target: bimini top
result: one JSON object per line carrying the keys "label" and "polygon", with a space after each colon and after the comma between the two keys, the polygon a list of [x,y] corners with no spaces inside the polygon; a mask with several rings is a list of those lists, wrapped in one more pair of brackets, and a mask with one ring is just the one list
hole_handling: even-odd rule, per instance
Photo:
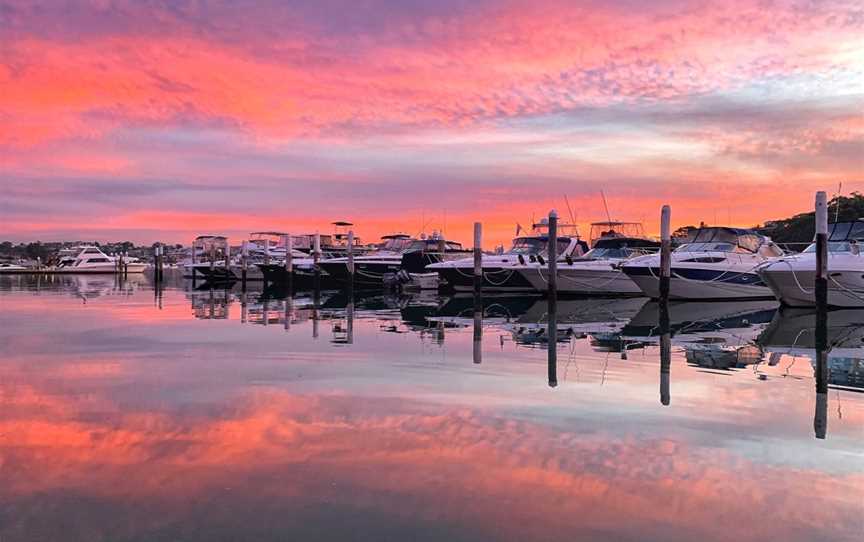
{"label": "bimini top", "polygon": [[828,240],[832,242],[837,241],[864,241],[864,220],[852,222],[841,222],[828,224]]}
{"label": "bimini top", "polygon": [[407,234],[389,234],[391,235],[386,235],[381,237],[382,240],[399,239],[407,239],[411,238],[411,236]]}
{"label": "bimini top", "polygon": [[750,229],[746,229],[729,227],[702,227],[689,235],[686,244],[705,243],[727,243],[735,245],[743,249],[754,253],[758,251],[760,246],[767,242],[768,238]]}

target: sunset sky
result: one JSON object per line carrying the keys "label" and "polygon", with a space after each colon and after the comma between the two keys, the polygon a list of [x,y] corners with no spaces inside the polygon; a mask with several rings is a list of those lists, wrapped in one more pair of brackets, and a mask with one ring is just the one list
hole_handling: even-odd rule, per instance
{"label": "sunset sky", "polygon": [[555,208],[567,217],[564,194],[587,235],[587,223],[605,217],[599,191],[605,191],[613,218],[644,221],[650,234],[656,232],[660,205],[670,202],[676,227],[701,221],[746,226],[810,209],[814,190],[864,191],[864,4],[859,0],[796,1],[560,0],[383,0],[49,1],[0,0],[0,238],[20,241],[78,239],[188,242],[199,233],[223,233],[239,241],[244,232],[266,229],[329,232],[331,220],[352,220],[365,240],[398,230],[412,234],[444,227],[451,238],[470,244],[471,222],[484,222],[487,246],[508,241],[516,227]]}

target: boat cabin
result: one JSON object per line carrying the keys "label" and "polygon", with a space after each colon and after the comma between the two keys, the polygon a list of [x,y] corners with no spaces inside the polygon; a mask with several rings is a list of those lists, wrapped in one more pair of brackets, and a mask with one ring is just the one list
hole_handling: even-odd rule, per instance
{"label": "boat cabin", "polygon": [[691,232],[684,244],[676,248],[675,252],[717,252],[747,254],[759,254],[765,257],[778,257],[783,255],[782,250],[773,243],[770,239],[758,233],[753,230],[729,227],[702,227]]}

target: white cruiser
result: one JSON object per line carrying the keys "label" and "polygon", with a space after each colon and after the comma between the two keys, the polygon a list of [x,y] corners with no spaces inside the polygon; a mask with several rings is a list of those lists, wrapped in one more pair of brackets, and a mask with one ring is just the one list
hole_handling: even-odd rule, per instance
{"label": "white cruiser", "polygon": [[[65,273],[119,273],[118,263],[119,257],[107,255],[97,247],[93,246],[80,247],[80,251],[74,259],[64,259],[60,265],[54,271]],[[141,262],[136,258],[126,257],[122,259],[124,270],[129,273],[143,273],[148,264]]]}
{"label": "white cruiser", "polygon": [[[539,266],[545,265],[548,254],[549,237],[547,219],[543,219],[540,223],[534,225],[532,235],[514,238],[512,247],[503,254],[482,254],[482,286],[483,291],[516,292],[530,292],[535,290],[534,286],[518,271],[520,267],[535,263]],[[473,256],[439,263],[427,266],[428,270],[437,272],[442,285],[458,291],[469,291],[473,289],[473,271],[474,263]],[[587,243],[581,240],[575,230],[575,226],[567,225],[559,225],[559,233],[557,241],[557,252],[559,262],[582,256],[588,249]]]}
{"label": "white cruiser", "polygon": [[[671,257],[670,299],[699,299],[703,300],[769,298],[773,297],[771,290],[765,285],[757,272],[757,268],[765,262],[783,255],[782,250],[768,238],[751,230],[727,227],[702,227],[692,233],[687,242],[673,251]],[[631,259],[622,265],[622,269],[640,288],[648,297],[659,298],[660,255],[653,255]]]}
{"label": "white cruiser", "polygon": [[[828,241],[828,305],[835,307],[864,307],[864,257],[861,253],[861,245],[864,241],[864,221],[829,224]],[[816,244],[811,244],[803,253],[784,257],[765,264],[758,268],[758,272],[763,281],[770,287],[776,298],[786,305],[798,307],[815,306]]]}
{"label": "white cruiser", "polygon": [[[591,295],[642,295],[642,289],[621,270],[621,265],[630,259],[654,253],[659,249],[659,243],[646,238],[640,223],[603,222],[592,224],[592,245],[592,249],[580,258],[566,258],[558,264],[557,277],[557,292],[564,294]],[[519,271],[528,282],[538,291],[546,291],[548,287],[549,271],[547,266],[537,263],[524,265]],[[595,230],[601,230],[599,236],[595,236]]]}

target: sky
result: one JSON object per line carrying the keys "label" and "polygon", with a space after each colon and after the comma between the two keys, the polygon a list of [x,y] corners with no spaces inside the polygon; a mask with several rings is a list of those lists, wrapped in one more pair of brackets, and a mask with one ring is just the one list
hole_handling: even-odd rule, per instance
{"label": "sky", "polygon": [[674,227],[697,223],[748,226],[811,209],[815,190],[864,192],[864,5],[858,0],[595,1],[533,0],[378,0],[50,1],[0,0],[0,238],[22,241],[76,239],[189,242],[197,234],[226,234],[238,242],[250,231],[329,232],[333,220],[351,220],[364,241],[398,231],[414,234],[441,229],[450,237],[470,245],[473,221],[484,223],[484,245],[508,244],[518,224],[526,226],[553,208],[587,232],[589,222],[606,218],[601,190],[613,219],[643,221],[649,234],[658,231],[660,205],[671,203]]}

